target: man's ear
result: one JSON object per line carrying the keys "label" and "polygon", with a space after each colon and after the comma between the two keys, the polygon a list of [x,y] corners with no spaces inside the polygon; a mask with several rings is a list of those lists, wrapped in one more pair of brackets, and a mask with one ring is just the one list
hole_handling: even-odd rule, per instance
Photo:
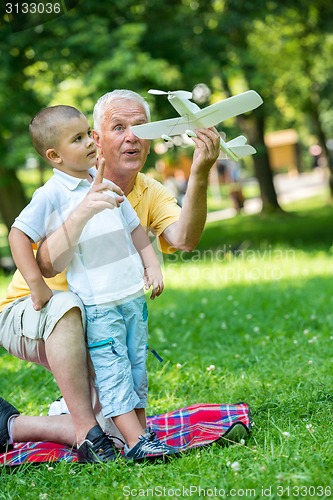
{"label": "man's ear", "polygon": [[58,154],[55,149],[48,149],[45,154],[46,158],[50,161],[54,163],[56,163],[60,164],[62,161],[62,160]]}
{"label": "man's ear", "polygon": [[100,144],[100,137],[97,131],[93,129],[92,132],[92,137],[97,147],[100,151],[101,152],[102,152]]}

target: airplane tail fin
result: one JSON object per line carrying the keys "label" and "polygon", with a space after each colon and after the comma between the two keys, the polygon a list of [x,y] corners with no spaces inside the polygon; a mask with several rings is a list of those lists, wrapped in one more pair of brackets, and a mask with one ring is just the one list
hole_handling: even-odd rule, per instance
{"label": "airplane tail fin", "polygon": [[252,155],[256,153],[256,149],[250,145],[246,144],[247,140],[245,136],[241,135],[230,141],[226,143],[221,139],[220,142],[221,149],[224,151],[227,157],[236,161],[245,156]]}
{"label": "airplane tail fin", "polygon": [[241,158],[250,155],[252,155],[256,153],[256,149],[253,146],[249,145],[243,145],[245,146],[231,147],[230,150],[239,158]]}

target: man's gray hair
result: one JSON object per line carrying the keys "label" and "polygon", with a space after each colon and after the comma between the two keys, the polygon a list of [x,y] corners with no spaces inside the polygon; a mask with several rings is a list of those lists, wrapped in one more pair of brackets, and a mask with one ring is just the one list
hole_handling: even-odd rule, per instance
{"label": "man's gray hair", "polygon": [[124,99],[135,101],[144,107],[146,116],[148,123],[150,120],[150,110],[148,102],[139,94],[133,91],[125,89],[118,89],[107,93],[100,97],[96,103],[94,107],[93,115],[94,125],[94,129],[99,133],[101,130],[104,115],[110,103],[115,100]]}

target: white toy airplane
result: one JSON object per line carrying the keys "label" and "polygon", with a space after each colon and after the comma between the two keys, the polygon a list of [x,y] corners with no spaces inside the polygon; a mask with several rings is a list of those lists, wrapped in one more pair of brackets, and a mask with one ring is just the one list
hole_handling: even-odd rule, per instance
{"label": "white toy airplane", "polygon": [[[170,136],[179,135],[184,133],[191,137],[197,137],[193,129],[206,128],[214,126],[227,119],[236,116],[254,109],[261,105],[263,101],[259,94],[252,90],[247,91],[243,93],[226,99],[201,109],[194,103],[189,100],[192,98],[192,93],[187,91],[180,90],[172,92],[167,92],[151,89],[147,93],[158,95],[167,95],[171,104],[180,115],[180,117],[158,121],[131,127],[132,132],[138,137],[142,139],[156,139],[161,138],[166,141],[172,141]],[[246,144],[247,140],[246,137],[242,135],[226,143],[221,137],[220,142],[220,146],[227,156],[227,157],[237,161],[242,157],[256,153],[255,148]]]}

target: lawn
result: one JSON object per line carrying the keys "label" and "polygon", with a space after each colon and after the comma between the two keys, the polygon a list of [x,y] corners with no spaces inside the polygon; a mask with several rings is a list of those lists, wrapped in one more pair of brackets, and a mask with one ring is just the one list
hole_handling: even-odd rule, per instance
{"label": "lawn", "polygon": [[[114,463],[99,466],[72,464],[63,464],[23,467],[15,471],[0,470],[1,481],[0,498],[9,499],[108,498],[145,497],[180,498],[184,497],[245,498],[329,498],[333,497],[332,418],[333,392],[332,374],[333,362],[333,309],[332,208],[309,202],[288,207],[288,213],[268,216],[238,216],[230,220],[208,225],[197,251],[187,256],[179,253],[168,259],[164,267],[166,289],[162,296],[149,304],[150,316],[150,344],[165,358],[162,365],[153,356],[149,356],[150,393],[148,414],[156,414],[198,402],[221,403],[249,402],[252,411],[253,431],[247,442],[226,448],[218,445],[206,449],[194,450],[167,463],[147,464]],[[13,359],[2,350],[0,354],[1,394],[23,411],[37,414],[46,413],[49,403],[59,394],[53,378],[41,368]],[[215,369],[207,370],[213,364]]]}

